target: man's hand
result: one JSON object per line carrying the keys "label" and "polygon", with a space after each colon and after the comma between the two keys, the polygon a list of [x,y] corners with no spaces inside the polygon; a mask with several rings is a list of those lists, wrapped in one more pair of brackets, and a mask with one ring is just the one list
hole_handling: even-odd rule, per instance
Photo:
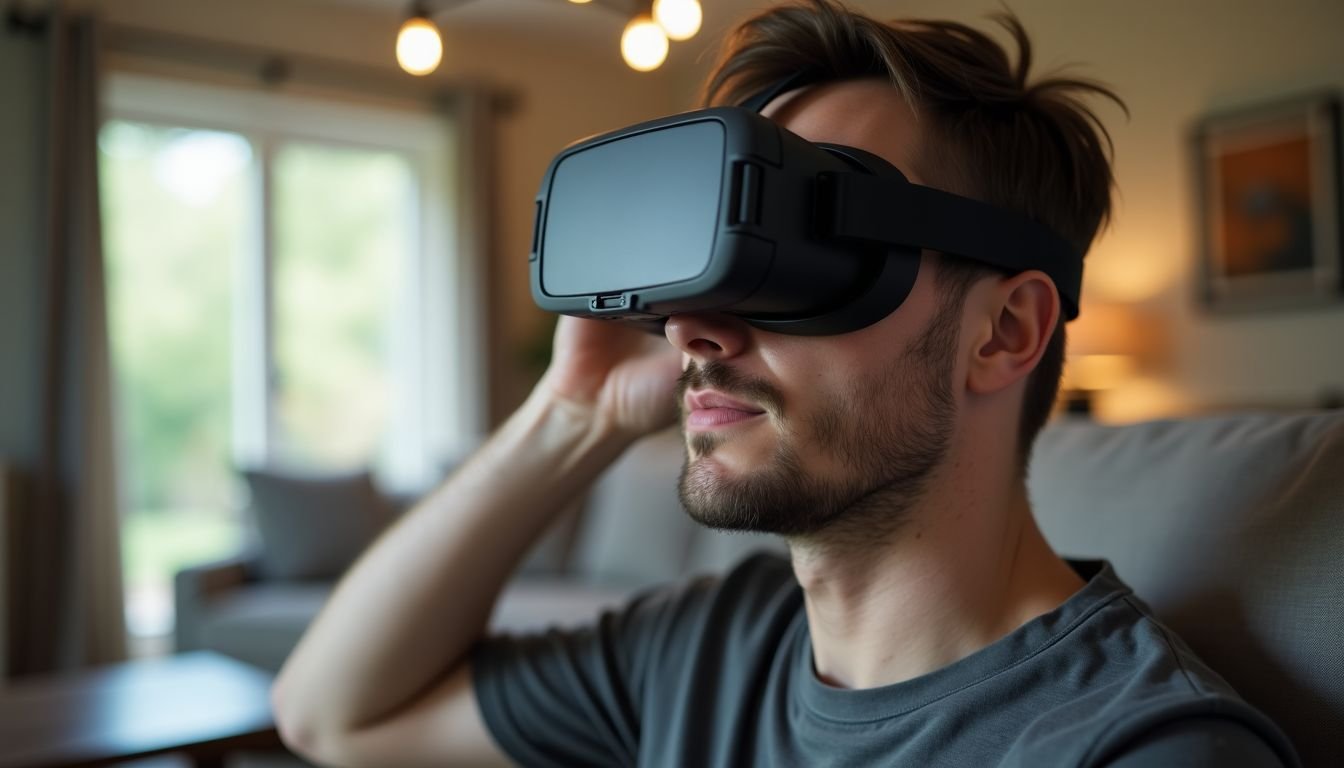
{"label": "man's hand", "polygon": [[625,323],[561,316],[555,335],[552,364],[538,386],[570,405],[588,411],[597,423],[631,436],[640,436],[672,423],[678,411],[674,396],[681,364],[679,353],[661,337],[656,337]]}

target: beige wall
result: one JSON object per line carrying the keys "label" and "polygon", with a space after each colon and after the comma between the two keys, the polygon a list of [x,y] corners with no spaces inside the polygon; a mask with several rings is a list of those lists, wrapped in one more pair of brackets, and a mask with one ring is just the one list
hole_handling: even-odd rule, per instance
{"label": "beige wall", "polygon": [[[665,73],[642,76],[625,68],[609,49],[594,49],[591,35],[579,40],[566,36],[513,35],[499,27],[462,29],[445,22],[445,61],[433,77],[447,83],[453,77],[480,80],[517,94],[517,108],[499,122],[494,164],[497,169],[492,264],[497,279],[490,310],[495,359],[491,410],[495,419],[507,413],[525,395],[531,380],[518,352],[546,325],[547,318],[531,303],[526,256],[530,246],[533,203],[546,164],[560,148],[578,138],[674,110]],[[356,7],[329,2],[257,0],[88,0],[110,22],[344,60],[396,70],[390,54],[402,10],[399,5]]]}
{"label": "beige wall", "polygon": [[[1194,189],[1186,136],[1200,115],[1317,88],[1344,86],[1344,3],[1337,0],[1107,0],[1008,0],[1035,41],[1037,70],[1079,62],[1083,71],[1113,84],[1129,104],[1131,119],[1105,104],[1100,111],[1115,138],[1120,195],[1114,224],[1089,254],[1083,308],[1090,302],[1137,302],[1166,329],[1166,363],[1101,401],[1102,416],[1125,419],[1239,405],[1311,403],[1327,388],[1344,388],[1344,305],[1318,309],[1211,317],[1196,307],[1191,276],[1196,248]],[[951,17],[989,28],[985,15],[999,7],[995,1],[951,2],[944,0],[867,1],[854,3],[879,17],[910,16]],[[681,100],[688,104],[699,72],[678,77]]]}

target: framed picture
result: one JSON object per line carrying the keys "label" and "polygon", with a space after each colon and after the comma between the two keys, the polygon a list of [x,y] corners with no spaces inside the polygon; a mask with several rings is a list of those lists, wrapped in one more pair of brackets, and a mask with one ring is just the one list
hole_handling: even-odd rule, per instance
{"label": "framed picture", "polygon": [[1212,309],[1229,310],[1301,306],[1341,300],[1344,295],[1344,272],[1341,268],[1341,163],[1340,100],[1336,94],[1322,94],[1204,118],[1196,128],[1194,139],[1200,201],[1202,249],[1198,281],[1202,301]]}

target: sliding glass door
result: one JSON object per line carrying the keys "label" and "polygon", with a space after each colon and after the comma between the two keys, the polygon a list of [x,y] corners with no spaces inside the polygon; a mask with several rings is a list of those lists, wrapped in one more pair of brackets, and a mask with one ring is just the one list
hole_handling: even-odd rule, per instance
{"label": "sliding glass door", "polygon": [[123,534],[128,620],[134,638],[165,638],[172,628],[172,573],[191,564],[238,553],[247,547],[249,521],[238,469],[255,465],[311,472],[372,468],[387,488],[414,492],[435,481],[439,464],[473,434],[471,388],[425,360],[432,355],[467,356],[459,338],[470,324],[464,311],[450,311],[468,273],[450,244],[453,240],[452,121],[435,116],[123,76],[109,87],[109,116],[100,137],[110,324],[125,500]]}
{"label": "sliding glass door", "polygon": [[100,140],[111,351],[115,373],[119,430],[118,455],[128,505],[122,528],[129,628],[137,635],[163,634],[170,629],[171,594],[166,588],[166,575],[186,563],[223,556],[242,547],[234,477],[231,430],[235,400],[232,393],[233,317],[238,300],[233,274],[250,247],[254,148],[247,138],[237,133],[114,120],[103,127]]}

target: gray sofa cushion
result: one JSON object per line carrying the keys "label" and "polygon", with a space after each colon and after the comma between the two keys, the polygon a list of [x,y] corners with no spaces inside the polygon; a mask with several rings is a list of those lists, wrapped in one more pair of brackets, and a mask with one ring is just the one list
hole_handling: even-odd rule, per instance
{"label": "gray sofa cushion", "polygon": [[390,512],[367,472],[322,476],[303,476],[270,471],[250,470],[243,473],[248,483],[260,541],[259,564],[262,575],[269,580],[327,580],[337,578],[376,536],[390,516]]}
{"label": "gray sofa cushion", "polygon": [[1273,717],[1294,741],[1307,765],[1331,764],[1344,750],[1344,652],[1339,648],[1344,609],[1344,414],[1259,414],[1153,423],[1116,428],[1068,421],[1045,430],[1036,447],[1028,483],[1038,519],[1048,539],[1063,555],[1107,557],[1130,585],[1247,699]]}
{"label": "gray sofa cushion", "polygon": [[198,634],[202,647],[217,651],[265,669],[277,671],[325,602],[332,588],[331,583],[260,582],[233,590],[209,602],[200,613]]}

